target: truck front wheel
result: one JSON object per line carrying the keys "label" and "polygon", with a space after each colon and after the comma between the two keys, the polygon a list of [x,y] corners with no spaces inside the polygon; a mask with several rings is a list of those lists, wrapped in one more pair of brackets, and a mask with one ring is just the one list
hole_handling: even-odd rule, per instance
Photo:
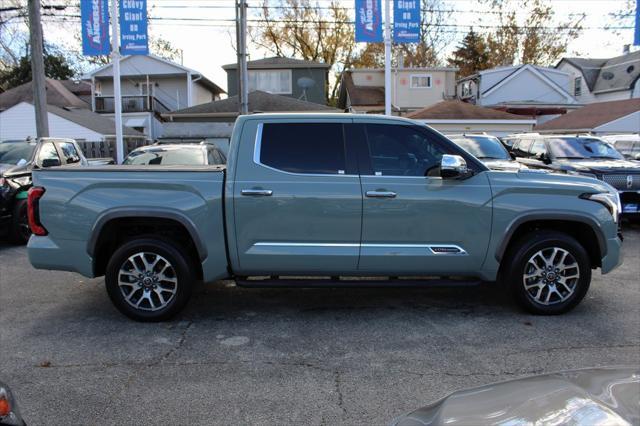
{"label": "truck front wheel", "polygon": [[581,244],[568,234],[552,231],[536,231],[522,237],[514,244],[507,256],[503,261],[507,262],[502,275],[503,282],[509,289],[520,306],[534,314],[548,315],[561,314],[573,309],[586,295],[591,282],[591,268],[589,255]]}
{"label": "truck front wheel", "polygon": [[105,277],[106,288],[110,298],[118,310],[134,320],[148,322],[167,320],[177,314],[184,306],[190,297],[195,278],[187,256],[179,245],[160,239],[149,237],[132,240],[119,247],[112,255],[107,265]]}

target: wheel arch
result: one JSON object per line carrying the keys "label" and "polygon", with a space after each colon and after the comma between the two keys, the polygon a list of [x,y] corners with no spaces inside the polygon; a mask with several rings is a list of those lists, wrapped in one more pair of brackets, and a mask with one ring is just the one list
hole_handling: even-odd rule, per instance
{"label": "wheel arch", "polygon": [[590,216],[575,213],[553,212],[536,212],[519,216],[510,222],[495,252],[495,259],[500,263],[509,251],[511,245],[528,232],[539,230],[553,230],[569,234],[577,240],[587,251],[593,266],[601,266],[602,259],[607,253],[606,239],[598,221]]}
{"label": "wheel arch", "polygon": [[[113,232],[120,229],[128,224],[142,224],[146,227],[153,228],[161,227],[163,229],[171,228],[181,232],[177,242],[182,242],[190,252],[198,258],[201,270],[202,264],[208,255],[206,246],[201,239],[193,222],[184,214],[170,210],[156,209],[123,208],[104,213],[96,220],[87,243],[87,252],[93,260],[94,277],[103,275],[106,264],[104,246],[108,242],[114,242]],[[114,239],[121,242],[127,240],[128,235],[119,235]],[[139,232],[131,235],[140,235],[149,234],[148,232]]]}

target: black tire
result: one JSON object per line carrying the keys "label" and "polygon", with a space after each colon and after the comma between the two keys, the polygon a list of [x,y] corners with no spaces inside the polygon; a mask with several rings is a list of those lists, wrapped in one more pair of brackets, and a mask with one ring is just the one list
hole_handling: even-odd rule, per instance
{"label": "black tire", "polygon": [[[125,243],[114,252],[107,264],[105,278],[106,289],[111,300],[118,310],[135,321],[149,322],[163,321],[171,318],[181,311],[190,298],[195,279],[194,270],[186,251],[178,244],[171,241],[150,237],[143,237]],[[154,269],[141,280],[138,272],[145,270],[140,253],[144,253],[145,260],[152,263],[159,257]],[[165,261],[169,263],[172,269],[166,270],[164,274],[160,274],[160,269],[165,266]],[[119,278],[132,283],[121,285]],[[131,260],[132,256],[138,266],[136,270]],[[157,302],[158,305],[154,311],[151,305]],[[165,299],[166,305],[162,306],[163,302],[160,297]],[[140,307],[132,306],[139,301]],[[130,271],[121,273],[121,269]],[[171,283],[175,279],[175,286]],[[138,287],[136,291],[134,284]],[[170,293],[173,288],[174,292]]]}
{"label": "black tire", "polygon": [[[530,313],[541,315],[558,315],[569,311],[579,304],[586,294],[589,288],[591,279],[591,264],[589,256],[584,247],[573,237],[565,233],[553,231],[537,231],[526,235],[513,244],[503,261],[507,262],[501,275],[502,284],[509,290],[518,304]],[[557,261],[559,265],[549,268],[545,262],[549,258]],[[524,278],[527,273],[535,276]],[[558,249],[554,258],[554,248]],[[560,267],[560,259],[565,259]],[[580,276],[572,278],[576,273]],[[569,253],[563,258],[564,252]],[[534,260],[533,255],[538,255]],[[525,286],[529,286],[529,291]]]}
{"label": "black tire", "polygon": [[15,201],[13,208],[10,227],[8,236],[10,241],[15,244],[24,245],[27,243],[31,235],[31,231],[29,227],[27,208],[28,210],[27,200],[23,199]]}

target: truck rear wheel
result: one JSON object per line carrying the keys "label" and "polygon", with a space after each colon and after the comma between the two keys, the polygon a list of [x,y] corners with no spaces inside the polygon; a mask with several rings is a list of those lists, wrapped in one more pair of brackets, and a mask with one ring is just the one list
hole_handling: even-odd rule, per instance
{"label": "truck rear wheel", "polygon": [[581,244],[568,234],[552,231],[538,231],[526,235],[515,244],[503,261],[507,262],[502,277],[504,283],[520,306],[533,314],[550,315],[562,314],[574,308],[586,296],[591,280],[591,268],[589,255]]}
{"label": "truck rear wheel", "polygon": [[190,297],[195,277],[187,256],[179,246],[171,242],[151,237],[146,237],[129,241],[118,248],[111,257],[106,268],[105,281],[108,294],[117,309],[129,317],[137,321],[150,322],[167,320],[181,311]]}

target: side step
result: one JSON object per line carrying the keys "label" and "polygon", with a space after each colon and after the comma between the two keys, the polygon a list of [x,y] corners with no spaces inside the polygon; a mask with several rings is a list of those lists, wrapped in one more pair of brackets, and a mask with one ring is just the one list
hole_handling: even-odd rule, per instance
{"label": "side step", "polygon": [[237,286],[248,288],[357,288],[404,288],[427,287],[463,287],[476,286],[482,284],[483,280],[471,279],[464,279],[445,277],[409,277],[405,278],[393,277],[363,277],[359,278],[353,277],[324,277],[320,278],[308,277],[283,277],[273,276],[271,277],[236,277],[235,281]]}

